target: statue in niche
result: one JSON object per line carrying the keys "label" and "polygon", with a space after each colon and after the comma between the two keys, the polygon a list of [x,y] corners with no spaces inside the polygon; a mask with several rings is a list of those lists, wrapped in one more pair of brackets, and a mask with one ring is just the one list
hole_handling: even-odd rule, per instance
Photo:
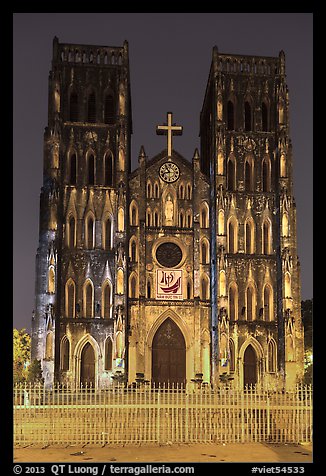
{"label": "statue in niche", "polygon": [[174,207],[174,205],[170,194],[168,194],[165,204],[165,224],[168,226],[173,226]]}

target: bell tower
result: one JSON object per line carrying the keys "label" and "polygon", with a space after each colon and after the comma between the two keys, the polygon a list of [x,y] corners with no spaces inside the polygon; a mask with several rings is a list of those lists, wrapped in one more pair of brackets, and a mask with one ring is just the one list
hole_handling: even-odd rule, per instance
{"label": "bell tower", "polygon": [[44,133],[44,155],[43,184],[40,201],[39,245],[36,260],[36,298],[32,326],[32,357],[41,360],[46,385],[50,385],[56,381],[105,387],[116,370],[124,373],[126,288],[126,261],[125,257],[127,216],[128,176],[130,172],[130,147],[132,128],[128,46],[126,40],[122,47],[71,44],[61,43],[54,37],[52,65],[49,77],[48,123]]}
{"label": "bell tower", "polygon": [[261,384],[273,386],[290,386],[301,379],[303,372],[303,331],[301,321],[300,272],[296,241],[296,211],[293,193],[292,152],[289,125],[289,99],[285,70],[285,55],[282,50],[278,57],[264,57],[221,54],[214,46],[210,71],[200,119],[201,154],[200,163],[201,171],[210,179],[211,195],[211,232],[212,254],[211,286],[212,290],[211,339],[212,378],[217,381],[223,373],[231,378],[241,387],[248,384]]}

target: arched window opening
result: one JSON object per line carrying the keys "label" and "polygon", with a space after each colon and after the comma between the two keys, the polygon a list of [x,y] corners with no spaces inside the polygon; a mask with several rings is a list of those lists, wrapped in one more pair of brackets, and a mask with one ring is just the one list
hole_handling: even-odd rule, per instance
{"label": "arched window opening", "polygon": [[247,220],[245,228],[245,253],[250,254],[254,253],[254,225],[252,220]]}
{"label": "arched window opening", "polygon": [[146,226],[152,226],[152,217],[151,210],[149,209],[147,209],[146,214]]}
{"label": "arched window opening", "polygon": [[61,370],[66,371],[68,371],[70,366],[70,343],[66,335],[62,338],[61,345]]}
{"label": "arched window opening", "polygon": [[106,94],[104,102],[104,123],[111,125],[114,124],[115,120],[115,112],[114,99],[112,94]]}
{"label": "arched window opening", "polygon": [[233,219],[231,219],[228,224],[228,252],[231,253],[237,253],[237,222]]}
{"label": "arched window opening", "polygon": [[76,185],[77,173],[77,158],[75,153],[73,153],[70,157],[70,164],[69,177],[69,181],[70,185]]}
{"label": "arched window opening", "polygon": [[235,121],[234,120],[234,105],[232,101],[230,99],[227,103],[227,129],[230,130],[234,130]]}
{"label": "arched window opening", "polygon": [[192,188],[191,184],[188,183],[187,185],[186,194],[186,198],[188,199],[192,199]]}
{"label": "arched window opening", "polygon": [[262,242],[263,246],[262,254],[270,254],[271,252],[271,229],[270,222],[266,219],[263,224],[263,238]]}
{"label": "arched window opening", "polygon": [[206,240],[204,239],[201,244],[201,263],[204,264],[209,264],[209,255],[208,244]]}
{"label": "arched window opening", "polygon": [[132,239],[130,247],[130,256],[131,262],[137,262],[137,248],[135,239]]}
{"label": "arched window opening", "polygon": [[112,354],[113,356],[112,347],[112,341],[110,337],[108,337],[105,342],[105,362],[104,367],[105,365],[105,370],[109,371],[112,370]]}
{"label": "arched window opening", "polygon": [[104,248],[105,250],[109,250],[112,249],[112,221],[110,217],[106,219],[105,224],[105,228],[104,233],[105,231]]}
{"label": "arched window opening", "polygon": [[135,275],[132,275],[130,279],[130,288],[129,290],[130,294],[130,298],[132,298],[132,299],[137,297],[137,283]]}
{"label": "arched window opening", "polygon": [[263,162],[262,178],[263,192],[270,192],[271,190],[271,181],[270,164],[269,159],[265,158]]}
{"label": "arched window opening", "polygon": [[109,319],[111,318],[112,300],[112,290],[111,285],[107,282],[104,287],[102,293],[102,304],[103,318],[105,319]]}
{"label": "arched window opening", "polygon": [[158,227],[159,225],[159,216],[157,210],[154,211],[153,219],[153,223],[154,227]]}
{"label": "arched window opening", "polygon": [[227,189],[230,191],[234,191],[235,189],[235,165],[233,160],[229,159],[227,165]]}
{"label": "arched window opening", "polygon": [[245,191],[253,191],[253,164],[250,163],[249,160],[246,160],[245,165]]}
{"label": "arched window opening", "polygon": [[179,197],[180,199],[184,199],[185,197],[184,190],[184,186],[182,182],[179,187]]}
{"label": "arched window opening", "polygon": [[202,205],[200,216],[200,227],[203,228],[208,228],[209,226],[208,211],[208,207],[206,203]]}
{"label": "arched window opening", "polygon": [[72,91],[70,95],[69,105],[69,109],[70,113],[69,116],[69,120],[72,122],[77,122],[79,119],[79,113],[78,100],[78,96],[76,92],[74,91]]}
{"label": "arched window opening", "polygon": [[190,210],[188,210],[186,216],[186,226],[189,228],[193,227],[192,226],[192,211]]}
{"label": "arched window opening", "polygon": [[276,371],[277,355],[276,356],[277,349],[275,341],[272,339],[271,339],[268,344],[268,372],[273,373],[277,372]]}
{"label": "arched window opening", "polygon": [[152,198],[152,185],[150,181],[148,181],[147,184],[147,198]]}
{"label": "arched window opening", "polygon": [[154,187],[154,198],[159,198],[159,186],[157,182],[155,182]]}
{"label": "arched window opening", "polygon": [[255,318],[255,304],[254,299],[255,299],[253,286],[251,285],[250,284],[247,288],[246,293],[246,304],[247,314],[246,316],[248,321],[253,321]]}
{"label": "arched window opening", "polygon": [[95,94],[96,93],[92,92],[88,95],[88,99],[87,106],[88,106],[87,111],[87,122],[91,123],[95,123],[96,121],[96,101]]}
{"label": "arched window opening", "polygon": [[245,131],[251,131],[252,129],[252,111],[250,103],[247,101],[245,101]]}
{"label": "arched window opening", "polygon": [[66,290],[65,294],[66,302],[65,308],[66,312],[66,317],[69,318],[74,318],[75,316],[75,286],[74,282],[70,279],[66,284]]}
{"label": "arched window opening", "polygon": [[93,308],[94,308],[93,303],[93,287],[90,281],[87,281],[84,288],[84,317],[88,318],[92,318],[94,317]]}
{"label": "arched window opening", "polygon": [[264,310],[264,320],[269,322],[273,320],[273,299],[272,290],[271,288],[267,283],[264,288],[263,298]]}
{"label": "arched window opening", "polygon": [[262,122],[262,131],[264,132],[268,132],[268,110],[267,106],[265,102],[263,102],[261,106]]}
{"label": "arched window opening", "polygon": [[104,185],[107,186],[113,186],[113,156],[111,153],[107,153],[105,156],[104,163],[105,164],[104,167],[105,167],[104,172]]}
{"label": "arched window opening", "polygon": [[238,296],[236,284],[232,283],[229,289],[229,314],[230,320],[234,321],[235,320],[237,319]]}
{"label": "arched window opening", "polygon": [[120,295],[124,293],[124,274],[122,269],[120,267],[117,272],[117,293]]}
{"label": "arched window opening", "polygon": [[201,280],[201,299],[204,300],[208,300],[209,298],[209,285],[208,280],[206,276],[203,276]]}
{"label": "arched window opening", "polygon": [[185,219],[184,210],[180,210],[179,217],[179,226],[183,228],[185,225]]}
{"label": "arched window opening", "polygon": [[86,245],[87,249],[93,249],[94,247],[94,221],[92,217],[90,216],[89,215],[86,221]]}

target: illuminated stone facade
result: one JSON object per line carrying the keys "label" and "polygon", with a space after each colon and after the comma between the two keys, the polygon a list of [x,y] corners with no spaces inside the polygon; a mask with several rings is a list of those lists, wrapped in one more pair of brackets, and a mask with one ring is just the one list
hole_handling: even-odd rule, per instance
{"label": "illuminated stone facade", "polygon": [[131,172],[130,142],[132,131],[128,44],[119,47],[61,44],[55,37],[49,84],[49,114],[44,136],[44,178],[40,202],[40,236],[36,262],[36,301],[32,325],[32,357],[41,359],[46,385],[57,381],[106,387],[119,375],[125,375],[130,384],[138,380],[181,383],[188,381],[219,382],[222,374],[231,378],[234,385],[261,384],[276,387],[290,386],[301,379],[303,372],[303,333],[300,314],[300,275],[296,244],[296,213],[293,195],[291,142],[289,136],[288,93],[285,81],[285,59],[282,51],[278,58],[221,55],[215,47],[200,119],[201,153],[196,149],[192,161],[184,159],[172,146],[172,136],[182,134],[182,127],[174,124],[169,112],[165,124],[157,126],[157,134],[167,134],[167,148],[149,159],[141,146],[137,169]]}

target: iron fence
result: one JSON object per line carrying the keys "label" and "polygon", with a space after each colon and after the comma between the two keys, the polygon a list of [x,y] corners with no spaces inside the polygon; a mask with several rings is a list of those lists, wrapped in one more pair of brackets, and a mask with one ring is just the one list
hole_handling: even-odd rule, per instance
{"label": "iron fence", "polygon": [[104,390],[97,390],[89,386],[78,388],[65,385],[55,385],[50,391],[41,385],[24,385],[14,386],[14,446],[61,444],[59,445],[167,443],[204,443],[208,442],[225,443],[271,442],[284,443],[312,442],[312,386],[298,386],[291,391],[277,392],[265,391],[249,387],[245,390],[197,385],[164,385],[155,387],[142,385],[137,388],[127,388],[122,385],[116,385]]}

